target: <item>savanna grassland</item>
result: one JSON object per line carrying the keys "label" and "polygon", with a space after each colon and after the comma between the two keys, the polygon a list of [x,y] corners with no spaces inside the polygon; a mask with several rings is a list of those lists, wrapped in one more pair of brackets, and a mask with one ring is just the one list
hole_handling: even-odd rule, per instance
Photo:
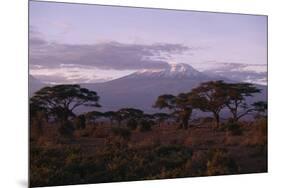
{"label": "savanna grassland", "polygon": [[[31,186],[46,186],[127,181],[188,177],[254,173],[267,172],[267,121],[266,106],[264,102],[258,102],[250,106],[245,106],[245,96],[249,97],[252,93],[260,92],[250,85],[228,85],[222,82],[210,82],[187,93],[180,94],[176,96],[170,95],[159,96],[154,105],[155,108],[167,108],[170,113],[147,114],[138,109],[129,108],[121,109],[116,112],[107,112],[93,111],[77,115],[71,111],[80,105],[88,104],[98,109],[102,104],[98,103],[98,94],[76,85],[68,86],[64,85],[44,88],[39,91],[31,98],[30,113],[30,180]],[[204,112],[209,112],[214,116],[194,118],[191,116],[194,109],[200,110]],[[221,110],[228,107],[232,111],[230,118],[223,120],[220,114]],[[252,114],[253,118],[244,120],[242,116]]]}

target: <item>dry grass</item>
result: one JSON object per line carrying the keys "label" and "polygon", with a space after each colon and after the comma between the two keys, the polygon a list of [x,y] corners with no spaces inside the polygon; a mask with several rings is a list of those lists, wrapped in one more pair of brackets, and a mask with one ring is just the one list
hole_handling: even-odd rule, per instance
{"label": "dry grass", "polygon": [[[40,149],[48,151],[64,152],[68,152],[66,148],[79,148],[80,152],[71,151],[70,155],[66,155],[67,159],[65,163],[66,166],[79,165],[75,163],[82,163],[81,160],[86,164],[85,169],[88,169],[88,165],[95,163],[98,165],[104,160],[98,156],[91,158],[101,151],[102,157],[114,157],[117,163],[111,162],[108,166],[103,168],[107,169],[106,174],[111,173],[121,174],[118,171],[131,176],[133,172],[142,174],[147,179],[198,176],[228,174],[242,173],[267,172],[267,131],[266,120],[259,120],[254,123],[243,123],[241,127],[243,134],[239,135],[233,135],[230,131],[215,130],[210,126],[211,122],[185,129],[178,129],[177,126],[163,124],[161,127],[155,126],[150,131],[142,132],[138,129],[134,130],[130,130],[130,135],[127,140],[114,133],[112,125],[107,124],[92,126],[87,125],[85,129],[75,130],[71,138],[63,138],[57,134],[57,126],[49,125],[43,127],[43,134],[36,140],[31,141]],[[53,170],[46,167],[37,168],[37,164],[32,166],[36,172],[40,172],[42,176],[48,174],[48,170]],[[159,158],[157,152],[157,148],[163,148],[169,152],[169,147],[172,153],[166,153],[164,158]],[[149,172],[143,166],[148,165],[155,165],[153,168],[157,171],[156,175],[150,177]],[[182,148],[186,148],[191,152],[190,156],[186,156]],[[167,160],[167,169],[161,169],[162,162]],[[90,169],[102,178],[104,176],[94,170],[96,168]],[[55,156],[52,162],[57,163],[61,163]],[[129,173],[127,167],[134,168]],[[115,158],[115,156],[124,155],[120,158]],[[174,169],[170,169],[169,165],[173,165]],[[132,161],[135,166],[131,166]],[[58,170],[57,174],[62,174]],[[39,165],[42,162],[37,161]],[[78,179],[73,182],[79,182]],[[154,161],[150,164],[151,159]],[[124,124],[123,128],[127,128]],[[109,180],[115,180],[114,178]]]}

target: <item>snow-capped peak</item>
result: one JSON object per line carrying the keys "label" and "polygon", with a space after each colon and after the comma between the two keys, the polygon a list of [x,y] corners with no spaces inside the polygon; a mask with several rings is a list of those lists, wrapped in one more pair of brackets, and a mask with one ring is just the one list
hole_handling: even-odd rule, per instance
{"label": "snow-capped peak", "polygon": [[202,73],[198,71],[191,66],[187,64],[181,63],[169,63],[169,66],[165,68],[161,69],[147,69],[139,71],[133,74],[132,75],[132,76],[137,77],[141,76],[152,77],[170,77],[183,78],[188,77],[201,76],[202,74]]}
{"label": "snow-capped peak", "polygon": [[196,70],[191,66],[187,64],[181,63],[176,64],[172,63],[174,64],[168,64],[171,66],[167,69],[165,70],[168,71],[172,73],[190,73],[195,74],[193,73],[198,73],[198,71]]}

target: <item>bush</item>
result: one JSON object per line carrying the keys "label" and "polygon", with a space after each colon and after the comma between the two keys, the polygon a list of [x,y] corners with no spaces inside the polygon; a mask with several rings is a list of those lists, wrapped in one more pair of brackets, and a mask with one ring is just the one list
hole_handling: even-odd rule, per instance
{"label": "bush", "polygon": [[68,137],[72,137],[73,135],[74,130],[75,130],[72,123],[69,121],[67,121],[63,123],[62,122],[59,128],[58,127],[58,131],[61,136]]}
{"label": "bush", "polygon": [[238,122],[236,122],[231,119],[229,119],[226,123],[222,124],[221,128],[220,126],[220,131],[227,131],[232,135],[242,135],[243,131],[240,123]]}
{"label": "bush", "polygon": [[[76,130],[74,134],[75,134],[75,136],[79,138],[84,137],[89,137],[93,136],[97,137],[100,135],[96,135],[99,133],[99,129],[95,126],[89,126],[84,129],[80,130]],[[105,136],[104,137],[108,136],[108,134]]]}
{"label": "bush", "polygon": [[185,169],[189,174],[189,176],[200,176],[205,175],[206,170],[207,166],[207,162],[208,160],[207,156],[207,152],[198,150],[200,151],[193,152],[193,154],[191,158],[185,165]]}
{"label": "bush", "polygon": [[131,129],[131,130],[135,130],[137,127],[138,121],[137,123],[136,119],[132,118],[128,120],[127,123],[127,127]]}
{"label": "bush", "polygon": [[243,132],[240,124],[236,122],[237,123],[234,122],[230,122],[232,123],[228,123],[227,128],[228,126],[228,131],[233,135],[242,135]]}
{"label": "bush", "polygon": [[112,131],[115,136],[118,136],[126,140],[130,139],[131,133],[131,131],[127,128],[118,127],[114,127],[113,126]]}
{"label": "bush", "polygon": [[228,154],[226,149],[213,149],[209,151],[209,159],[207,163],[207,175],[220,175],[233,174],[238,173],[238,167],[236,163]]}
{"label": "bush", "polygon": [[151,120],[142,120],[140,124],[140,131],[143,132],[150,131],[152,127],[154,124],[155,123]]}
{"label": "bush", "polygon": [[188,160],[191,158],[192,154],[192,150],[184,146],[178,145],[163,145],[156,148],[155,149],[155,156],[157,156],[157,160],[155,161],[159,161],[159,165],[157,166],[161,166],[163,167],[167,170],[169,169],[171,170],[182,165]]}
{"label": "bush", "polygon": [[260,147],[262,151],[263,150],[266,151],[267,147],[267,136],[268,132],[267,127],[267,120],[266,118],[263,118],[256,120],[253,125],[254,126],[253,130],[252,130],[247,138],[246,140],[245,138],[245,144],[249,146],[251,146]]}
{"label": "bush", "polygon": [[94,136],[94,137],[99,138],[106,138],[108,137],[110,133],[110,129],[105,128],[107,127],[99,126],[93,126],[96,128],[92,131]]}

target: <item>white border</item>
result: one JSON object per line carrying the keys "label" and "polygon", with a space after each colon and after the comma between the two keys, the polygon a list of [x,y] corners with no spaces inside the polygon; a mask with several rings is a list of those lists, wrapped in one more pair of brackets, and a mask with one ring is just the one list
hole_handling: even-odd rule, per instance
{"label": "white border", "polygon": [[[281,27],[280,20],[280,8],[279,1],[273,0],[166,0],[95,0],[64,0],[68,2],[92,3],[96,4],[117,5],[177,9],[226,12],[269,15],[269,104],[269,173],[261,174],[257,174],[211,177],[178,179],[170,180],[161,180],[118,183],[97,184],[73,186],[66,187],[96,187],[105,188],[109,187],[122,188],[132,187],[136,188],[147,187],[214,187],[218,188],[223,187],[233,188],[244,187],[280,187],[280,170],[281,150],[279,145],[281,136],[280,114],[281,110],[280,98],[281,80],[280,76],[281,66],[280,53],[281,49],[280,44]],[[0,137],[1,141],[0,174],[1,179],[0,183],[0,187],[26,187],[27,177],[27,88],[27,73],[28,69],[27,64],[27,24],[28,18],[27,14],[28,0],[7,0],[1,2],[0,20],[1,26],[1,70],[1,92],[0,90],[1,98],[1,121]]]}

